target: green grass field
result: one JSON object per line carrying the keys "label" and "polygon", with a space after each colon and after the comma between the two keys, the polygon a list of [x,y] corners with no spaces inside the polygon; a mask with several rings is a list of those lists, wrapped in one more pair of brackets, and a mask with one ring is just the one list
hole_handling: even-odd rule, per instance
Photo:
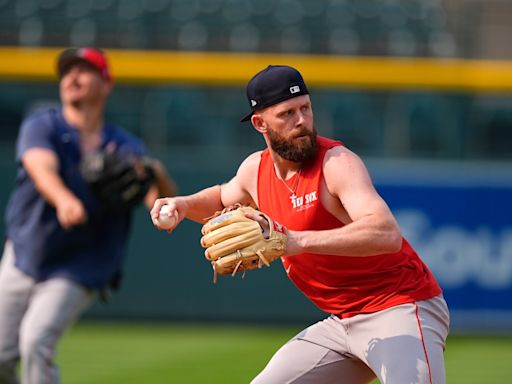
{"label": "green grass field", "polygon": [[[59,349],[57,359],[61,368],[62,382],[66,384],[155,384],[180,383],[189,384],[202,383],[215,384],[248,383],[264,366],[276,349],[299,331],[300,327],[255,327],[240,325],[229,326],[225,325],[147,324],[103,323],[80,322],[65,336]],[[469,337],[453,336],[449,339],[446,355],[447,384],[499,384],[512,382],[512,337]]]}

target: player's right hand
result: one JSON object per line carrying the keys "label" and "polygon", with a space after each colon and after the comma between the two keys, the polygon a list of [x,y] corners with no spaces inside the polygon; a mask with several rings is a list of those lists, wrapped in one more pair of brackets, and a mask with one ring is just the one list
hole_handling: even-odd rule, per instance
{"label": "player's right hand", "polygon": [[80,225],[85,223],[88,219],[86,210],[82,202],[76,196],[71,195],[61,197],[56,204],[56,208],[57,218],[61,226],[65,229],[70,229],[71,227]]}
{"label": "player's right hand", "polygon": [[[180,197],[169,197],[167,198],[161,198],[156,200],[150,212],[151,219],[153,224],[157,229],[161,230],[165,230],[169,233],[173,231],[176,226],[183,220],[186,215],[186,210],[184,204],[180,204]],[[174,226],[164,228],[160,227],[158,219],[159,217],[161,208],[166,205],[169,207],[168,215],[173,216],[177,213],[178,220],[176,222]]]}

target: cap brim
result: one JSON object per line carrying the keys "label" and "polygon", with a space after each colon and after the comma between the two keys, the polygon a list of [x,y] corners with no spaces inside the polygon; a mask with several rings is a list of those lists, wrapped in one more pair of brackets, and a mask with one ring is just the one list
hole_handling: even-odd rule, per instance
{"label": "cap brim", "polygon": [[85,63],[90,65],[94,68],[97,69],[96,67],[83,58],[75,56],[69,56],[67,57],[62,57],[58,62],[57,70],[58,72],[59,78],[63,76],[65,70],[66,70],[71,66],[75,64],[81,63]]}
{"label": "cap brim", "polygon": [[240,120],[240,122],[245,122],[249,121],[254,113],[255,112],[252,112],[250,113]]}

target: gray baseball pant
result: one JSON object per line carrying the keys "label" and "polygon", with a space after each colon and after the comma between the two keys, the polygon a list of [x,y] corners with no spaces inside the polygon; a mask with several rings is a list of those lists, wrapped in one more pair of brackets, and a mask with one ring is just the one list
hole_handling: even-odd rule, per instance
{"label": "gray baseball pant", "polygon": [[74,321],[91,303],[93,296],[92,292],[67,279],[57,278],[38,283],[15,267],[14,262],[15,257],[12,244],[8,241],[5,246],[0,269],[0,384],[13,384],[18,382],[16,378],[16,366],[21,356],[21,384],[53,384],[60,382],[58,367],[54,364],[54,356],[57,343],[64,332]]}
{"label": "gray baseball pant", "polygon": [[254,384],[358,384],[369,383],[377,377],[381,384],[445,384],[444,348],[449,328],[449,312],[444,299],[441,295],[428,300],[400,305],[370,314],[363,314],[344,319],[332,316],[311,326],[296,336],[278,350],[261,373],[250,383]]}

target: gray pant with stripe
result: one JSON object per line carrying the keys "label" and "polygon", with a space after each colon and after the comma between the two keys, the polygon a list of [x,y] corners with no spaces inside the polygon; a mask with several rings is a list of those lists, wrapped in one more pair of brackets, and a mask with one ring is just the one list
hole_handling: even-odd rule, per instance
{"label": "gray pant with stripe", "polygon": [[79,285],[67,279],[57,278],[38,283],[15,267],[14,262],[14,251],[11,243],[7,242],[5,246],[0,269],[0,384],[8,384],[17,383],[16,372],[16,367],[20,357],[22,362],[21,373],[21,383],[26,384],[54,384],[59,382],[59,372],[54,363],[54,358],[57,342],[64,332],[83,311],[89,306],[93,297],[92,293]]}
{"label": "gray pant with stripe", "polygon": [[377,377],[382,384],[445,384],[444,350],[449,328],[449,313],[445,300],[441,295],[431,299],[408,304],[399,305],[376,313],[359,315],[345,319],[332,316],[309,327],[291,340],[277,351],[263,371],[253,380],[251,384],[284,384],[288,383],[301,384],[356,384],[369,383]]}

